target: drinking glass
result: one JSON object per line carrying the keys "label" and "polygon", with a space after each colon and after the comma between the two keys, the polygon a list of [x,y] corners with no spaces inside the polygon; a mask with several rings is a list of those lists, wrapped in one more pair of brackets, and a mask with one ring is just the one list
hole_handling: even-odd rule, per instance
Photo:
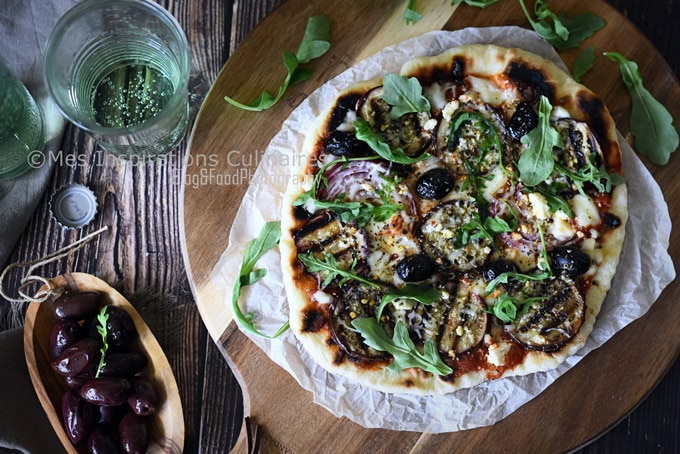
{"label": "drinking glass", "polygon": [[8,180],[21,175],[30,169],[28,157],[33,150],[41,150],[44,144],[42,115],[34,100],[26,88],[9,69],[0,57],[0,181]]}
{"label": "drinking glass", "polygon": [[72,122],[89,133],[103,149],[123,158],[156,156],[174,149],[184,137],[188,121],[188,83],[190,68],[188,44],[185,34],[173,16],[154,2],[136,0],[84,0],[66,13],[58,22],[49,39],[46,54],[46,77],[49,90],[61,112]]}

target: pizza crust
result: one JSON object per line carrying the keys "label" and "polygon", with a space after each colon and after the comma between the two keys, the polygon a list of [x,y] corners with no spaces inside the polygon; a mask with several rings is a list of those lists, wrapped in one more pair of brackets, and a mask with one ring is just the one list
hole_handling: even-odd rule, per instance
{"label": "pizza crust", "polygon": [[[423,395],[443,394],[474,386],[491,379],[522,375],[553,369],[582,348],[591,332],[616,270],[623,242],[627,217],[627,192],[624,184],[614,187],[609,211],[620,218],[622,225],[606,234],[600,245],[601,261],[586,295],[586,316],[578,333],[568,344],[556,352],[529,351],[520,364],[497,375],[488,371],[470,371],[450,381],[415,368],[407,369],[396,373],[386,370],[389,361],[367,362],[353,359],[345,354],[334,341],[327,324],[310,331],[310,323],[316,323],[307,316],[309,309],[319,305],[313,298],[324,300],[316,292],[311,277],[303,275],[292,233],[298,225],[292,206],[294,201],[310,186],[295,182],[304,181],[310,169],[308,163],[331,120],[332,106],[309,130],[302,151],[303,159],[297,176],[288,187],[283,199],[281,250],[283,278],[290,309],[290,326],[298,340],[314,360],[325,369],[383,392]],[[452,49],[438,56],[417,58],[403,65],[401,74],[427,79],[442,71],[451,71],[452,63],[459,59],[464,59],[465,73],[487,78],[506,73],[507,68],[514,66],[531,75],[536,86],[543,88],[553,105],[559,105],[568,111],[572,118],[594,124],[594,131],[602,146],[608,171],[622,174],[620,149],[617,140],[614,122],[601,101],[589,90],[571,79],[551,62],[528,52],[486,45],[469,45]],[[342,92],[337,98],[356,93],[364,93],[371,88],[381,84],[381,79],[357,83]]]}

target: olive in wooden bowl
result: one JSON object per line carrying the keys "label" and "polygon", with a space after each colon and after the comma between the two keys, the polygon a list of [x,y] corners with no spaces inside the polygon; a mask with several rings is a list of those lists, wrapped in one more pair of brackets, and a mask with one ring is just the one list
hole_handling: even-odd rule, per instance
{"label": "olive in wooden bowl", "polygon": [[[120,446],[125,447],[122,452],[181,453],[184,445],[184,422],[180,398],[175,378],[164,352],[142,318],[126,299],[102,280],[88,274],[75,273],[59,276],[50,280],[50,288],[58,295],[44,303],[31,303],[27,311],[24,332],[24,346],[27,365],[35,390],[52,426],[68,453],[97,452],[118,452]],[[100,367],[102,341],[96,343],[96,334],[88,333],[88,320],[96,319],[102,306],[109,315],[106,325],[110,333],[110,350],[103,356],[108,368]],[[95,377],[94,370],[99,370],[101,377]],[[148,445],[140,442],[141,438],[148,440]],[[115,440],[119,447],[112,446],[111,440]]]}

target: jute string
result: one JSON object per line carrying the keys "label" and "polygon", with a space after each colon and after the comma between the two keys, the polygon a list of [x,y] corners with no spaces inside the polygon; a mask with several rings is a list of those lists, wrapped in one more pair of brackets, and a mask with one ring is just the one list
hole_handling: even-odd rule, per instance
{"label": "jute string", "polygon": [[[0,276],[0,295],[7,300],[14,303],[37,302],[43,302],[55,294],[48,279],[44,277],[32,274],[36,268],[68,256],[82,248],[90,241],[108,229],[107,225],[98,230],[44,257],[30,261],[11,264],[4,270]],[[21,280],[21,285],[17,291],[19,298],[15,298],[8,295],[4,287],[5,278],[8,273],[15,268],[21,268],[29,266],[25,276]],[[32,296],[25,293],[26,288],[32,283],[41,283],[45,288],[45,290],[39,290],[36,294]]]}

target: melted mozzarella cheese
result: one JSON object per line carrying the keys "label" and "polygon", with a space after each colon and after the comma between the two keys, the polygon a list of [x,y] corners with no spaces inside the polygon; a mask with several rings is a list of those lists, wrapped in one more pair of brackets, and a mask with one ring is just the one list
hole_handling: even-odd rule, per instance
{"label": "melted mozzarella cheese", "polygon": [[349,110],[346,115],[343,121],[337,128],[337,130],[342,131],[351,132],[355,131],[353,123],[357,118],[357,115],[355,111]]}
{"label": "melted mozzarella cheese", "polygon": [[485,182],[483,196],[488,200],[492,200],[497,192],[507,183],[508,179],[507,175],[505,175],[500,167],[496,167],[488,174],[493,178]]}
{"label": "melted mozzarella cheese", "polygon": [[505,359],[507,352],[511,349],[511,344],[505,342],[501,342],[498,344],[494,343],[489,345],[488,349],[487,358],[487,362],[495,366],[502,366],[506,363]]}
{"label": "melted mozzarella cheese", "polygon": [[488,79],[469,76],[466,79],[470,84],[471,89],[479,94],[479,97],[483,102],[497,106],[517,99],[519,95],[514,87],[508,85],[508,88],[502,89]]}
{"label": "melted mozzarella cheese", "polygon": [[576,235],[576,231],[574,230],[569,222],[569,217],[561,210],[559,210],[554,214],[553,221],[549,226],[547,233],[552,235],[556,240],[563,241],[570,239]]}
{"label": "melted mozzarella cheese", "polygon": [[443,86],[438,83],[434,83],[430,85],[425,87],[424,92],[425,95],[428,99],[435,110],[439,110],[443,109],[446,104],[446,94],[447,88]]}
{"label": "melted mozzarella cheese", "polygon": [[582,227],[599,224],[600,220],[599,212],[594,202],[590,197],[578,194],[571,200],[571,206],[574,213],[577,224]]}

